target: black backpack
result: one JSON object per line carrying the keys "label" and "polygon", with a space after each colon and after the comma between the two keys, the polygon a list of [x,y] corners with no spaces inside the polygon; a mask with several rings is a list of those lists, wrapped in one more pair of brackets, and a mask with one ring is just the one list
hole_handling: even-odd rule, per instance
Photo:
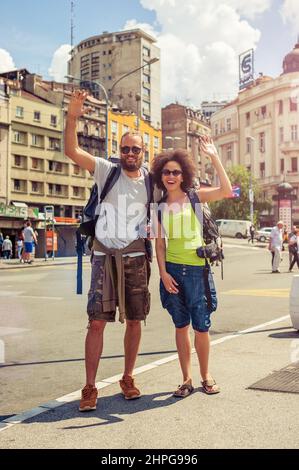
{"label": "black backpack", "polygon": [[[79,227],[76,232],[77,266],[77,294],[82,294],[82,258],[84,245],[84,241],[89,237],[89,247],[91,247],[95,234],[95,228],[98,217],[96,210],[98,207],[104,200],[117,181],[121,173],[121,166],[118,158],[113,158],[113,166],[108,175],[102,191],[99,198],[98,193],[98,187],[96,183],[92,187],[89,199],[83,210],[82,220]],[[141,170],[144,176],[147,194],[147,224],[150,224],[150,205],[153,200],[153,181],[152,176],[145,166],[141,166]],[[145,238],[145,246],[148,259],[152,262],[152,245],[149,239]]]}

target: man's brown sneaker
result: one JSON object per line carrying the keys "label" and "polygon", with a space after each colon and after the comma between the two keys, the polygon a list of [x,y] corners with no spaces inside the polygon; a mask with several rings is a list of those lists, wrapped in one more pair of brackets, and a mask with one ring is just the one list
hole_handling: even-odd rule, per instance
{"label": "man's brown sneaker", "polygon": [[96,388],[91,385],[87,385],[82,389],[81,394],[81,398],[80,402],[79,411],[86,411],[95,410],[96,408],[97,402],[98,392],[97,388]]}
{"label": "man's brown sneaker", "polygon": [[129,376],[123,376],[122,378],[119,382],[124,398],[128,400],[133,399],[139,398],[141,395],[140,390],[135,386],[133,377]]}

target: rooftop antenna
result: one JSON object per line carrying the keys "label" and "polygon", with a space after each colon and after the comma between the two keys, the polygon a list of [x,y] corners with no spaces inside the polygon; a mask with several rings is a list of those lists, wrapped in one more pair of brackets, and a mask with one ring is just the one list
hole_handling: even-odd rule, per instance
{"label": "rooftop antenna", "polygon": [[75,14],[74,16],[75,5],[75,1],[73,0],[71,0],[71,50],[73,49],[74,41],[74,31],[75,25],[74,27],[74,22]]}

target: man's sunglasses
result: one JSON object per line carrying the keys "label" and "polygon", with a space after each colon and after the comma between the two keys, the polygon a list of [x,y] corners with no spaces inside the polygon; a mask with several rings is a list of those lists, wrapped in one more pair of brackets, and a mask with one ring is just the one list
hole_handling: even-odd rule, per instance
{"label": "man's sunglasses", "polygon": [[173,170],[163,169],[161,173],[162,173],[162,175],[166,176],[170,176],[171,174],[175,177],[180,176],[178,175],[182,175],[182,171],[180,170]]}
{"label": "man's sunglasses", "polygon": [[134,147],[125,146],[121,146],[121,153],[126,154],[126,155],[130,153],[131,150],[134,155],[139,155],[141,153],[142,149],[141,147],[133,146]]}

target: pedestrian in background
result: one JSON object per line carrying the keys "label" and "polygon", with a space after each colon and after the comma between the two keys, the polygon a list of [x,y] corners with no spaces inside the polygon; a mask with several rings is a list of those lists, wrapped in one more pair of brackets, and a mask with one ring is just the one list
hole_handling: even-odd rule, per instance
{"label": "pedestrian in background", "polygon": [[4,240],[3,234],[0,230],[0,259],[2,256],[2,247]]}
{"label": "pedestrian in background", "polygon": [[22,257],[22,253],[24,245],[23,238],[20,236],[17,241],[17,255],[20,262],[24,262],[23,258]]}
{"label": "pedestrian in background", "polygon": [[296,237],[297,226],[295,225],[293,225],[292,230],[288,235],[288,242],[289,260],[289,266],[291,265],[293,258],[293,253],[294,249],[293,244],[294,246],[293,239],[291,242],[291,238],[292,240],[295,235]]}
{"label": "pedestrian in background", "polygon": [[251,241],[253,245],[254,241],[255,228],[254,225],[251,225],[249,229],[250,235],[249,239],[248,240],[248,244]]}
{"label": "pedestrian in background", "polygon": [[272,256],[272,273],[280,273],[279,266],[281,261],[281,257],[283,237],[283,228],[284,224],[282,221],[278,221],[276,225],[272,230],[270,234],[270,239],[268,248],[271,252]]}
{"label": "pedestrian in background", "polygon": [[31,226],[31,222],[27,220],[26,225],[26,226],[23,231],[24,245],[24,254],[23,258],[25,263],[31,264],[32,262],[31,256],[33,251],[33,243],[37,244],[37,239],[35,233],[32,228]]}
{"label": "pedestrian in background", "polygon": [[[187,151],[183,149],[178,149],[171,152],[162,153],[154,159],[152,169],[154,180],[158,187],[166,192],[161,219],[158,224],[158,231],[156,241],[156,251],[160,274],[160,291],[161,303],[171,316],[174,324],[177,349],[183,378],[182,383],[174,393],[175,397],[184,398],[190,395],[193,390],[191,364],[190,322],[194,331],[195,337],[195,347],[198,357],[204,393],[211,394],[219,393],[220,389],[210,374],[209,369],[209,352],[210,348],[209,329],[211,324],[210,315],[217,307],[217,297],[210,267],[206,268],[204,259],[197,256],[196,249],[203,246],[202,225],[192,208],[188,194],[192,188],[195,171],[193,162]],[[211,138],[205,136],[200,141],[200,150],[210,158],[220,180],[220,187],[199,189],[196,193],[202,203],[220,200],[231,195],[231,184],[221,163],[216,149]],[[167,237],[167,247],[165,240]]]}
{"label": "pedestrian in background", "polygon": [[296,262],[299,270],[299,231],[297,228],[295,232],[296,233],[293,233],[289,240],[289,250],[291,251],[292,255],[292,260],[289,267],[289,272],[292,272],[292,270]]}
{"label": "pedestrian in background", "polygon": [[4,259],[10,259],[12,254],[12,243],[8,235],[7,235],[2,245],[2,251]]}

